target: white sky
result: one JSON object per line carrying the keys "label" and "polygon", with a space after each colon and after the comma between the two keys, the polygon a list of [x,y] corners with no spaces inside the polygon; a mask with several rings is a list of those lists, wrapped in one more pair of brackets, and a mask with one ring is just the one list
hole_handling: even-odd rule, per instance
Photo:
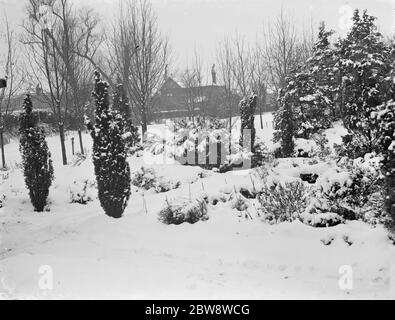
{"label": "white sky", "polygon": [[[261,31],[264,24],[270,22],[280,11],[282,6],[287,13],[293,15],[299,26],[310,25],[311,18],[315,25],[324,20],[329,28],[336,30],[338,35],[345,35],[347,27],[347,16],[354,8],[368,9],[368,13],[378,17],[378,24],[381,31],[385,34],[391,34],[395,28],[395,0],[357,0],[353,1],[337,0],[199,0],[150,0],[157,13],[161,30],[168,35],[174,52],[176,69],[181,69],[186,65],[187,61],[192,59],[195,47],[198,49],[208,69],[213,63],[217,44],[224,36],[231,36],[237,33],[245,37],[250,41],[255,41],[257,34]],[[0,0],[0,10],[1,14],[5,13],[14,26],[20,25],[24,15],[24,8],[28,0]],[[111,18],[114,14],[119,0],[71,0],[78,6],[87,6],[92,7],[104,17]],[[0,43],[0,53],[2,47],[5,43]]]}

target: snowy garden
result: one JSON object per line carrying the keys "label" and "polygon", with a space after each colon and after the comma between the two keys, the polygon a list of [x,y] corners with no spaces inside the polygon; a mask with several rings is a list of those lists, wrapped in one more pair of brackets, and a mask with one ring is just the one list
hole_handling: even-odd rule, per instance
{"label": "snowy garden", "polygon": [[395,128],[394,43],[387,43],[377,31],[374,19],[368,13],[355,11],[349,35],[333,44],[330,40],[332,33],[321,24],[310,58],[288,75],[278,95],[278,111],[259,113],[257,92],[251,92],[240,101],[237,113],[227,119],[200,117],[147,124],[146,130],[132,125],[127,89],[120,83],[113,88],[98,69],[91,75],[94,115],[86,116],[81,136],[83,150],[79,149],[79,131],[67,130],[62,141],[68,146],[75,142],[75,151],[65,166],[58,134],[47,134],[38,121],[30,95],[25,96],[21,109],[18,135],[3,147],[8,165],[0,174],[0,299],[7,299],[115,299],[395,299],[394,132]]}

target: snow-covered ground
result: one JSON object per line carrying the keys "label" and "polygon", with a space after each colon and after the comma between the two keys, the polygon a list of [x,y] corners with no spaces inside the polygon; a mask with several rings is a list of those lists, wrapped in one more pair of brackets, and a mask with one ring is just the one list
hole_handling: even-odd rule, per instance
{"label": "snow-covered ground", "polygon": [[[252,219],[247,219],[232,208],[229,202],[209,206],[209,220],[195,224],[165,225],[158,221],[158,213],[167,201],[202,195],[228,194],[242,187],[251,188],[253,183],[260,183],[249,171],[222,174],[208,172],[205,178],[198,178],[203,169],[175,164],[148,163],[145,157],[130,157],[132,172],[144,166],[154,168],[160,176],[181,182],[181,188],[161,194],[134,189],[123,219],[115,220],[105,215],[97,199],[85,205],[70,204],[70,189],[73,184],[84,180],[94,181],[93,166],[90,157],[79,166],[73,166],[71,157],[69,166],[61,166],[59,138],[50,136],[47,140],[54,159],[55,179],[50,191],[50,211],[38,214],[33,211],[19,166],[20,156],[16,140],[6,147],[7,161],[11,168],[8,173],[1,173],[0,194],[6,196],[0,215],[0,298],[74,298],[179,299],[263,299],[267,298],[300,299],[305,298],[322,299],[382,299],[395,298],[395,248],[389,241],[386,230],[380,226],[375,228],[362,222],[355,221],[329,228],[314,228],[298,222],[269,225],[259,219],[252,208]],[[268,113],[264,117],[264,129],[260,130],[260,122],[257,116],[258,136],[270,146],[273,132],[271,126],[272,116]],[[340,142],[341,125],[327,132],[330,142]],[[284,162],[278,167],[282,174],[292,179],[292,167]],[[42,281],[52,275],[53,290],[43,290]],[[84,135],[85,148],[92,149],[89,135]],[[324,171],[330,167],[323,164],[316,166],[315,170]],[[297,158],[299,166],[308,165]],[[67,137],[68,149],[72,134]]]}

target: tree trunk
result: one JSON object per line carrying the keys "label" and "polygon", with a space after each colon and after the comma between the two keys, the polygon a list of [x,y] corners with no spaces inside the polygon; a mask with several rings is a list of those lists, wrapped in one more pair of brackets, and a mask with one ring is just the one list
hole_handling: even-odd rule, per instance
{"label": "tree trunk", "polygon": [[84,150],[83,146],[82,133],[80,128],[78,131],[79,139],[81,154],[84,155]]}
{"label": "tree trunk", "polygon": [[146,111],[145,106],[141,108],[141,117],[142,135],[142,142],[146,141],[145,140],[145,136],[147,132],[147,115]]}
{"label": "tree trunk", "polygon": [[5,169],[6,169],[5,155],[4,146],[4,137],[3,132],[4,134],[4,129],[2,125],[0,128],[0,140],[1,150],[2,164],[2,168]]}
{"label": "tree trunk", "polygon": [[61,121],[59,124],[60,139],[61,143],[61,147],[62,155],[63,165],[67,165],[67,158],[66,151],[65,140],[64,129],[64,125]]}

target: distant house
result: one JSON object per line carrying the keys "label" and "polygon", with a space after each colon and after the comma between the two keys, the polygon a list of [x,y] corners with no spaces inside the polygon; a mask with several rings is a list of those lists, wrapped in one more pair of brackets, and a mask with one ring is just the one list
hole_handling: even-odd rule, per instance
{"label": "distant house", "polygon": [[[34,93],[30,93],[30,96],[32,101],[33,107],[33,111],[38,112],[51,114],[52,112],[51,105],[48,99],[49,94],[44,94],[42,90],[38,85]],[[12,113],[18,114],[23,111],[22,108],[23,102],[26,96],[26,94],[20,94],[12,97],[10,101],[10,108],[9,112]]]}
{"label": "distant house", "polygon": [[[239,103],[243,97],[233,93],[230,98],[226,96],[226,90],[224,86],[215,85],[217,84],[189,88],[183,87],[170,77],[168,77],[161,88],[153,98],[151,118],[153,120],[181,118],[189,118],[204,115],[215,117],[225,118],[229,116],[229,101],[231,101],[232,109],[232,115],[235,116],[239,114]],[[273,111],[275,107],[275,94],[267,92],[265,103],[258,101],[259,105],[257,109],[257,114],[261,112]]]}
{"label": "distant house", "polygon": [[[195,117],[201,115],[206,115],[216,117],[226,116],[228,113],[228,108],[226,104],[226,92],[225,87],[214,84],[212,85],[202,86],[187,88],[180,86],[175,80],[170,77],[168,77],[161,88],[153,98],[153,105],[152,116],[153,120],[173,118]],[[235,113],[239,98],[235,95],[233,95],[233,108]]]}

